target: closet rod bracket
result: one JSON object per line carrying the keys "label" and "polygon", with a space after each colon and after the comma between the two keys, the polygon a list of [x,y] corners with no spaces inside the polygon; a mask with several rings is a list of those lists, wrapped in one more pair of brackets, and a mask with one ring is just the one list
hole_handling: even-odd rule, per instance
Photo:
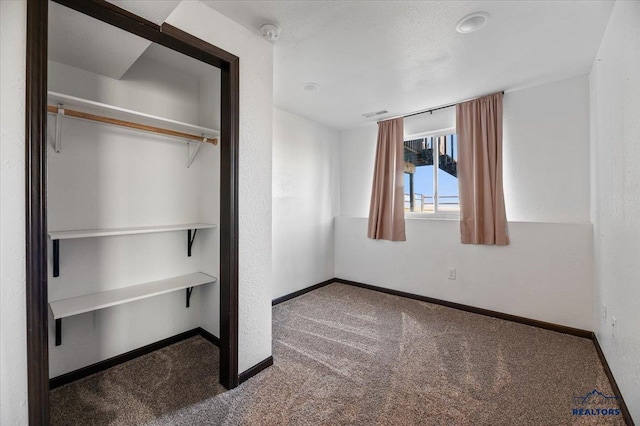
{"label": "closet rod bracket", "polygon": [[187,234],[188,240],[188,257],[191,257],[192,248],[195,238],[197,231],[197,229],[195,229],[194,228],[193,233],[191,229],[189,229]]}
{"label": "closet rod bracket", "polygon": [[62,117],[66,114],[62,104],[57,104],[57,111],[55,124],[56,128],[56,132],[54,144],[54,149],[57,154],[61,151],[62,129]]}
{"label": "closet rod bracket", "polygon": [[189,308],[190,306],[190,300],[193,289],[193,287],[188,287],[190,288],[186,288],[186,307]]}
{"label": "closet rod bracket", "polygon": [[194,151],[191,155],[190,150],[190,145],[188,141],[187,144],[187,150],[189,154],[188,158],[187,167],[189,168],[193,162],[202,144],[208,142],[207,138],[203,136],[203,139],[199,142]]}

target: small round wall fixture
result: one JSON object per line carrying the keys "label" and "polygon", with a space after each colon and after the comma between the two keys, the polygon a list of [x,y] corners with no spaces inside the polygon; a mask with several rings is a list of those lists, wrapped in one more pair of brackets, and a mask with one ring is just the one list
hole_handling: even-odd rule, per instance
{"label": "small round wall fixture", "polygon": [[486,12],[476,12],[465,16],[459,20],[456,25],[456,29],[459,33],[463,33],[463,34],[475,32],[484,27],[487,22],[490,18],[490,14]]}
{"label": "small round wall fixture", "polygon": [[304,83],[301,87],[301,88],[304,92],[311,93],[315,93],[319,91],[320,90],[320,86],[316,83]]}
{"label": "small round wall fixture", "polygon": [[260,29],[261,33],[263,37],[264,38],[270,41],[274,41],[278,39],[280,35],[281,30],[279,26],[275,24],[273,24],[267,23],[269,24],[264,24]]}

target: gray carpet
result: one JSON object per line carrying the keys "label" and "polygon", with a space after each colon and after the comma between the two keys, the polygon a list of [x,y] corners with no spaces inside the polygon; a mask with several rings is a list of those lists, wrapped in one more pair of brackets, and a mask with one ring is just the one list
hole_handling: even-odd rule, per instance
{"label": "gray carpet", "polygon": [[[624,424],[621,416],[573,416],[573,408],[601,408],[604,402],[593,400],[584,406],[573,399],[597,389],[607,396],[613,394],[591,341],[536,328],[340,284],[332,284],[273,307],[273,366],[228,393],[217,384],[217,349],[201,337],[192,338],[51,392],[51,412],[53,425],[371,425],[515,425]],[[615,403],[606,409],[618,408]]]}

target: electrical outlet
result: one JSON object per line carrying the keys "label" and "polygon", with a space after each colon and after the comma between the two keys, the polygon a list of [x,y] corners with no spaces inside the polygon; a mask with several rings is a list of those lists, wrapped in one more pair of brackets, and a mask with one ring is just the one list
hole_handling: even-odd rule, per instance
{"label": "electrical outlet", "polygon": [[616,338],[617,332],[616,327],[617,329],[617,320],[613,315],[612,318],[612,335],[615,339]]}
{"label": "electrical outlet", "polygon": [[448,271],[448,279],[451,280],[456,280],[456,269],[454,268],[449,268]]}
{"label": "electrical outlet", "polygon": [[602,304],[602,315],[603,319],[607,319],[607,308],[606,304]]}

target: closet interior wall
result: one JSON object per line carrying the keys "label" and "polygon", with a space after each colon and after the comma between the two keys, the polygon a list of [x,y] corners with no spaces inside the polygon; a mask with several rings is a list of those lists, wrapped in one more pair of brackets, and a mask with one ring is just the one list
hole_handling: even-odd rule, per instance
{"label": "closet interior wall", "polygon": [[[68,230],[204,223],[219,224],[220,158],[219,145],[203,143],[191,166],[187,168],[188,148],[185,140],[77,119],[62,118],[61,152],[54,151],[55,116],[48,115],[48,230]],[[219,228],[199,230],[195,238],[191,258],[187,256],[187,231],[64,240],[60,240],[60,277],[53,277],[52,256],[49,256],[49,301],[58,300],[198,272],[219,277]],[[189,308],[185,305],[185,290],[177,291],[104,309],[64,318],[61,345],[55,346],[55,321],[49,316],[49,343],[50,377],[55,377],[200,326],[219,337],[219,282],[194,287]],[[50,91],[215,129],[220,129],[220,70],[209,65],[206,73],[189,73],[190,68],[178,64],[174,67],[149,59],[144,53],[119,80],[50,60],[48,66],[48,83]],[[198,143],[190,142],[192,153]],[[49,239],[49,253],[54,252]]]}

